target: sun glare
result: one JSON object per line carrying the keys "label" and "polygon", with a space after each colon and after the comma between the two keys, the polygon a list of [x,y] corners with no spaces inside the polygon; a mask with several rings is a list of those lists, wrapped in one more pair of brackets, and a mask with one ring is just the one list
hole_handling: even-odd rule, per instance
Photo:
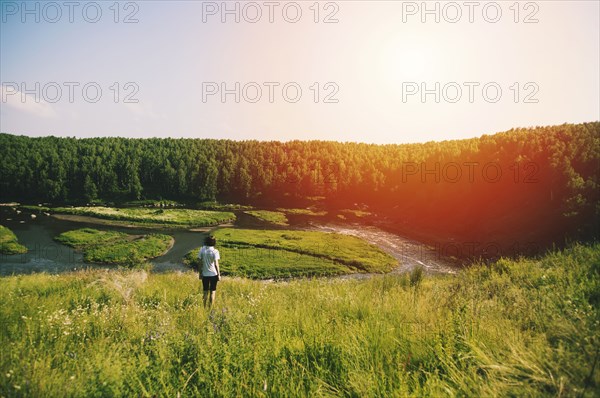
{"label": "sun glare", "polygon": [[395,85],[405,81],[420,80],[426,79],[431,77],[436,66],[435,57],[429,46],[424,46],[420,43],[396,38],[383,43],[379,51],[380,78],[392,83]]}

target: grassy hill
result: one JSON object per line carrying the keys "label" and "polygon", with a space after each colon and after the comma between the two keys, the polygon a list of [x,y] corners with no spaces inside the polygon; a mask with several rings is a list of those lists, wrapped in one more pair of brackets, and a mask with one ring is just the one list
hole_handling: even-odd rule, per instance
{"label": "grassy hill", "polygon": [[598,357],[600,318],[600,246],[579,246],[541,258],[516,261],[501,260],[490,266],[476,266],[457,275],[421,279],[407,275],[385,275],[363,280],[319,279],[274,283],[228,278],[223,280],[212,312],[202,309],[199,282],[195,273],[149,274],[143,271],[114,272],[90,271],[53,276],[44,274],[0,278],[0,341],[4,342],[0,362],[0,395],[5,396],[250,396],[389,396],[412,397],[465,396],[592,397],[600,395],[600,375]]}

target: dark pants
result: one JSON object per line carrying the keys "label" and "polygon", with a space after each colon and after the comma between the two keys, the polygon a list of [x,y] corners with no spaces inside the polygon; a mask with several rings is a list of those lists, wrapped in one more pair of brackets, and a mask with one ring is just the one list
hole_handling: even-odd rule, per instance
{"label": "dark pants", "polygon": [[203,291],[216,291],[217,284],[218,282],[218,276],[202,276],[202,279]]}

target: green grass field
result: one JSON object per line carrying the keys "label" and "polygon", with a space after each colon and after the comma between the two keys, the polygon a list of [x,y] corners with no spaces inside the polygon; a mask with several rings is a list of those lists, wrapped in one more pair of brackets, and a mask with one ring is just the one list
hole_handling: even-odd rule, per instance
{"label": "green grass field", "polygon": [[251,247],[271,250],[272,252],[282,251],[315,257],[326,260],[331,260],[344,265],[356,272],[387,272],[397,265],[398,261],[374,245],[354,236],[314,231],[272,230],[257,230],[224,228],[216,231],[214,235],[217,239],[218,245],[241,248]]}
{"label": "green grass field", "polygon": [[216,304],[210,312],[202,308],[199,282],[195,273],[149,274],[143,271],[86,271],[55,276],[41,274],[0,278],[0,340],[3,344],[0,360],[0,395],[8,397],[185,396],[233,397],[305,396],[390,397],[596,397],[600,395],[600,373],[598,366],[600,315],[600,245],[589,247],[577,246],[562,253],[553,253],[540,260],[500,261],[490,266],[477,266],[454,275],[410,279],[410,275],[384,275],[362,280],[321,279],[268,283],[243,279],[224,278],[219,287]]}
{"label": "green grass field", "polygon": [[275,210],[288,214],[297,215],[318,216],[325,216],[327,213],[327,211],[321,211],[312,209],[294,208],[278,208]]}
{"label": "green grass field", "polygon": [[[218,249],[221,255],[220,268],[223,275],[228,275],[259,279],[302,277],[329,276],[347,274],[353,272],[351,269],[335,261],[283,250],[275,250],[249,246],[241,247],[235,247],[219,246]],[[184,263],[197,269],[199,264],[197,258],[199,249],[195,249],[186,255]]]}
{"label": "green grass field", "polygon": [[131,241],[108,245],[100,245],[89,248],[84,253],[84,260],[90,262],[111,264],[124,265],[138,264],[161,255],[171,246],[173,240],[172,236],[160,234],[148,234]]}
{"label": "green grass field", "polygon": [[55,237],[55,240],[66,245],[79,249],[84,249],[91,246],[102,245],[107,245],[113,243],[123,242],[127,241],[128,235],[124,233],[115,231],[102,231],[90,228],[84,228],[65,232]]}
{"label": "green grass field", "polygon": [[243,212],[259,219],[260,220],[275,224],[277,225],[286,226],[288,225],[288,220],[286,216],[283,212],[276,211],[258,210],[252,210]]}
{"label": "green grass field", "polygon": [[24,246],[18,243],[18,240],[15,234],[8,228],[0,225],[0,254],[5,254],[9,255],[16,254],[23,254],[28,252],[28,249]]}
{"label": "green grass field", "polygon": [[55,240],[62,243],[84,251],[83,259],[87,262],[120,265],[132,267],[146,266],[145,262],[150,259],[161,255],[173,244],[173,239],[170,235],[156,234],[152,234],[140,236],[133,235],[112,231],[101,231],[90,228],[84,228],[63,233],[54,238]]}
{"label": "green grass field", "polygon": [[147,199],[145,200],[138,200],[125,202],[121,205],[125,206],[140,207],[140,206],[155,207],[181,207],[185,205],[176,201],[170,200],[155,200]]}
{"label": "green grass field", "polygon": [[[221,256],[220,265],[222,274],[260,279],[341,275],[359,272],[387,272],[397,265],[397,261],[377,247],[353,236],[311,231],[230,229],[219,229],[214,233]],[[199,264],[197,248],[186,255],[184,262],[196,269]]]}
{"label": "green grass field", "polygon": [[191,227],[212,226],[235,220],[235,215],[230,212],[222,212],[201,210],[179,209],[128,208],[96,207],[77,207],[71,208],[65,207],[51,208],[49,211],[56,213],[87,216],[119,221],[126,221],[141,224],[151,224],[162,225],[170,227],[181,227],[186,228]]}
{"label": "green grass field", "polygon": [[198,208],[206,210],[223,211],[248,210],[252,210],[253,206],[237,204],[220,203],[218,202],[204,201],[206,202],[199,202],[197,205]]}

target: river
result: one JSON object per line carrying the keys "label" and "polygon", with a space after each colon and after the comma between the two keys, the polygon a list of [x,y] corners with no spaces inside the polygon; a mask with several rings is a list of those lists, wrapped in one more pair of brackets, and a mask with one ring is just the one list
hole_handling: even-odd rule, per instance
{"label": "river", "polygon": [[[441,256],[439,252],[434,248],[427,245],[383,230],[374,226],[368,226],[357,224],[332,224],[323,225],[319,224],[312,224],[312,230],[337,233],[355,236],[377,246],[398,260],[400,265],[391,272],[396,273],[401,273],[408,272],[417,267],[421,266],[427,274],[452,273],[456,273],[459,268],[459,263],[448,257]],[[368,274],[355,274],[357,275],[368,276]]]}
{"label": "river", "polygon": [[24,211],[19,214],[10,209],[0,209],[0,223],[13,231],[21,244],[29,249],[28,254],[6,255],[0,254],[0,275],[25,274],[39,272],[45,272],[54,274],[88,268],[99,268],[104,269],[112,267],[104,265],[84,263],[81,253],[69,247],[54,241],[53,238],[61,233],[75,229],[88,227],[103,230],[119,231],[131,234],[165,233],[174,237],[176,244],[164,255],[151,260],[154,272],[175,271],[184,271],[190,269],[183,265],[181,261],[185,254],[194,248],[200,246],[206,233],[183,230],[161,230],[101,225],[85,222],[78,222],[60,219],[46,215],[42,212],[32,212],[37,218],[31,218],[31,212]]}
{"label": "river", "polygon": [[[0,223],[13,231],[21,243],[29,249],[28,254],[16,255],[0,255],[0,276],[41,272],[55,274],[89,268],[106,269],[110,266],[84,263],[80,252],[54,241],[54,237],[63,232],[74,229],[88,227],[103,230],[108,229],[133,234],[157,233],[157,229],[129,228],[58,219],[40,212],[32,212],[36,217],[32,219],[31,212],[23,211],[19,214],[11,208],[0,208]],[[417,266],[422,266],[426,273],[455,273],[459,266],[451,259],[440,256],[434,249],[422,243],[408,239],[372,226],[366,226],[353,223],[345,224],[328,222],[320,224],[303,220],[292,224],[289,228],[334,232],[357,236],[377,246],[399,260],[399,266],[392,272],[399,273],[407,272]],[[201,245],[206,233],[199,231],[195,232],[184,230],[161,230],[160,232],[174,236],[175,245],[164,255],[152,260],[153,272],[184,271],[189,269],[180,261],[189,251]],[[267,226],[246,215],[240,214],[234,227],[259,228]],[[353,277],[369,277],[364,274],[357,274]]]}

